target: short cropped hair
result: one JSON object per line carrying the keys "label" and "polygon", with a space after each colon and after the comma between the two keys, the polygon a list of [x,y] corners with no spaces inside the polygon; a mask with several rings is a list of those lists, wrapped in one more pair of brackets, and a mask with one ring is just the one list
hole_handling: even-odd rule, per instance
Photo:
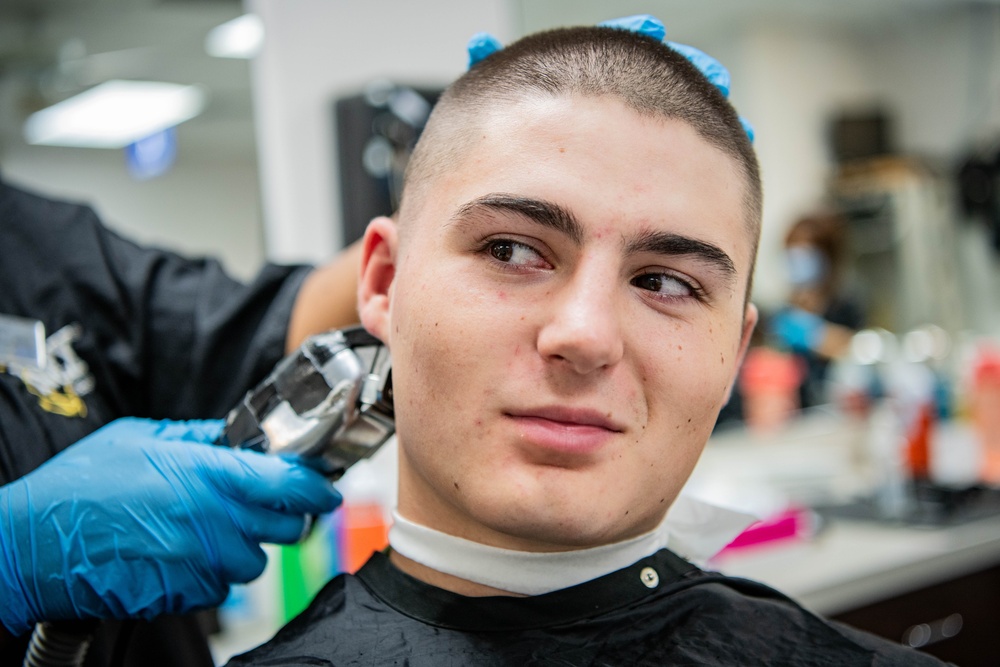
{"label": "short cropped hair", "polygon": [[439,98],[406,168],[401,213],[405,215],[408,204],[419,206],[426,184],[458,161],[476,133],[476,120],[500,105],[512,104],[537,96],[612,96],[642,115],[686,121],[702,138],[732,158],[745,180],[745,215],[751,244],[751,258],[755,258],[760,231],[762,200],[760,173],[755,153],[735,110],[720,91],[685,58],[662,42],[628,30],[597,27],[577,27],[549,30],[529,35],[485,58],[460,77]]}

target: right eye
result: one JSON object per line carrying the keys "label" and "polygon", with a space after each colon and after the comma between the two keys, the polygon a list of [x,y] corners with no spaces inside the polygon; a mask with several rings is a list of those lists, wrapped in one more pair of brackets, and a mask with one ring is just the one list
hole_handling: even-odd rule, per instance
{"label": "right eye", "polygon": [[509,239],[496,239],[488,242],[485,249],[493,260],[518,268],[547,268],[549,265],[539,253],[529,245]]}

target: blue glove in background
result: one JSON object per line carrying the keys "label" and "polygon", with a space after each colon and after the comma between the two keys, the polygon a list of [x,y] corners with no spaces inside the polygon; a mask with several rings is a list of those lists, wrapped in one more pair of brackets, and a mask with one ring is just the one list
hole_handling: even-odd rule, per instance
{"label": "blue glove in background", "polygon": [[598,27],[608,27],[622,29],[645,35],[652,38],[657,41],[663,41],[666,34],[666,30],[664,24],[657,18],[651,15],[645,14],[641,14],[604,21],[597,23]]}
{"label": "blue glove in background", "polygon": [[773,316],[770,326],[771,331],[781,343],[795,351],[803,352],[816,349],[822,341],[825,334],[825,321],[820,316],[798,308],[784,308]]}
{"label": "blue glove in background", "polygon": [[[730,91],[730,73],[719,61],[695,47],[670,41],[665,41],[669,47],[682,55],[690,62],[728,99]],[[662,21],[652,15],[641,14],[600,22],[597,26],[627,30],[648,36],[658,41],[664,41],[666,30]],[[485,32],[475,33],[468,43],[467,48],[470,68],[487,57],[503,48],[501,42],[495,37]],[[746,118],[739,116],[740,121],[751,143],[755,137],[754,129]]]}
{"label": "blue glove in background", "polygon": [[249,581],[260,575],[267,561],[260,542],[293,543],[301,536],[306,515],[332,511],[341,498],[319,473],[282,458],[210,445],[222,431],[222,421],[164,422],[128,418],[112,422],[65,450],[26,476],[0,489],[0,622],[14,634],[24,633],[38,621],[98,617],[152,617],[167,613],[181,613],[222,603],[232,583]]}
{"label": "blue glove in background", "polygon": [[[682,55],[698,69],[727,98],[730,91],[730,75],[728,71],[719,61],[700,50],[694,47],[670,41],[665,41],[669,47]],[[607,27],[627,30],[648,36],[658,41],[664,41],[666,30],[664,24],[654,16],[643,14],[605,21],[598,24],[599,27]]]}
{"label": "blue glove in background", "polygon": [[502,49],[503,47],[500,41],[488,32],[480,32],[473,35],[467,43],[467,50],[469,58],[468,67],[470,68],[490,55]]}

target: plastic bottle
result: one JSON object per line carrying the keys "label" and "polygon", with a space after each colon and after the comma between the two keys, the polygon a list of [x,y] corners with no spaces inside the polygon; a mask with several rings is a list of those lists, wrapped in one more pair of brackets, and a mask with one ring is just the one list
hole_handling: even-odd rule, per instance
{"label": "plastic bottle", "polygon": [[982,477],[985,482],[992,485],[1000,485],[1000,349],[992,347],[981,347],[973,363],[969,401],[969,410],[973,429],[982,447]]}
{"label": "plastic bottle", "polygon": [[391,511],[395,504],[395,494],[397,474],[397,452],[395,440],[388,441],[371,459],[359,462],[337,483],[345,501],[338,511],[340,517],[338,561],[340,570],[349,573],[356,572],[374,552],[383,550],[388,544],[388,532],[391,521]]}
{"label": "plastic bottle", "polygon": [[929,357],[927,351],[915,348],[912,344],[913,338],[909,333],[904,340],[903,351],[884,366],[884,385],[896,408],[904,437],[903,460],[910,479],[921,481],[929,479],[931,467],[931,442],[938,415],[938,377],[928,364]]}
{"label": "plastic bottle", "polygon": [[794,355],[762,346],[750,349],[742,366],[739,382],[743,400],[744,420],[749,428],[765,432],[773,431],[783,425],[800,407],[798,390],[804,375],[802,364]]}

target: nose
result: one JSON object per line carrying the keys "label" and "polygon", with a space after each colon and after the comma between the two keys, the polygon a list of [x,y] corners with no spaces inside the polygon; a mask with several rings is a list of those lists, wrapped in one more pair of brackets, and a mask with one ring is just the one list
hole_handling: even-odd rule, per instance
{"label": "nose", "polygon": [[578,374],[586,374],[612,366],[622,359],[624,348],[620,320],[622,295],[614,289],[617,281],[580,268],[575,275],[552,295],[551,304],[537,337],[537,348],[543,358],[566,365]]}

